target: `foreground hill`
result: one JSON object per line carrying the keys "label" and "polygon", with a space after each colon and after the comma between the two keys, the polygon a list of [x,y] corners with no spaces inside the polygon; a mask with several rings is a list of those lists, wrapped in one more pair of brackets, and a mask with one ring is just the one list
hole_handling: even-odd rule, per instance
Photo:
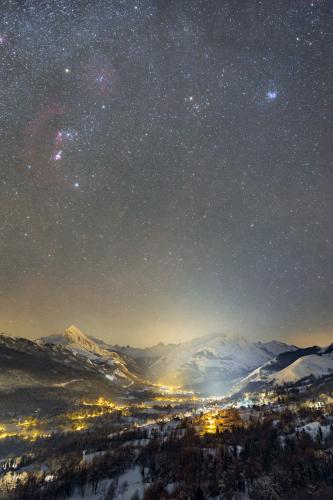
{"label": "foreground hill", "polygon": [[332,469],[333,424],[332,405],[324,403],[321,397],[320,405],[305,404],[296,400],[244,408],[213,408],[202,400],[199,415],[195,408],[185,416],[165,414],[165,409],[155,407],[155,414],[141,414],[140,425],[134,425],[133,413],[128,408],[116,424],[112,414],[103,415],[102,426],[97,417],[93,422],[93,427],[74,432],[58,433],[31,443],[24,441],[14,454],[4,450],[1,462],[1,441],[0,446],[0,498],[14,500],[98,499],[133,500],[174,500],[178,499],[205,500],[237,499],[248,500],[327,500],[332,499],[333,484]]}

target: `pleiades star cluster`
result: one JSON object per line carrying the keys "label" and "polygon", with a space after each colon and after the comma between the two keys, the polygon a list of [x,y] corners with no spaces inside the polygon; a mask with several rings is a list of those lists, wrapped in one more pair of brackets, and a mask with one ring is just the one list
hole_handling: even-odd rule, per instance
{"label": "pleiades star cluster", "polygon": [[71,322],[109,341],[142,345],[160,341],[178,341],[213,331],[234,331],[254,339],[278,337],[301,342],[329,341],[333,323],[332,302],[332,70],[333,6],[329,0],[302,0],[285,2],[272,0],[79,0],[2,0],[0,7],[0,155],[1,217],[0,302],[2,331],[31,337],[53,332]]}

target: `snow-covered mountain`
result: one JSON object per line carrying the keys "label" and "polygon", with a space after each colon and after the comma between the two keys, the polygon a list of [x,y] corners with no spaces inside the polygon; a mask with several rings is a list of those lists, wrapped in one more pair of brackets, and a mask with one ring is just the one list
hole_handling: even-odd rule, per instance
{"label": "snow-covered mountain", "polygon": [[290,352],[298,348],[277,341],[263,342],[251,342],[241,336],[215,333],[178,344],[159,344],[146,348],[111,346],[100,340],[86,335],[73,324],[62,333],[38,339],[39,343],[61,344],[76,355],[86,357],[95,365],[97,364],[112,381],[131,384],[143,378],[156,382],[174,385],[178,385],[202,391],[208,394],[224,394],[236,381],[247,375],[254,369],[262,365],[283,352]]}
{"label": "snow-covered mountain", "polygon": [[271,342],[267,344],[251,342],[239,335],[232,335],[216,333],[195,339],[174,346],[153,362],[149,368],[150,377],[158,382],[176,385],[180,385],[212,394],[224,394],[233,384],[237,380],[245,376],[254,369],[273,358],[280,350],[289,351],[296,347],[280,343]]}
{"label": "snow-covered mountain", "polygon": [[61,344],[74,353],[84,356],[92,360],[103,358],[110,360],[110,364],[114,363],[119,364],[125,364],[123,358],[115,352],[108,350],[106,343],[105,346],[101,346],[93,339],[84,333],[77,327],[72,325],[63,331],[57,334],[50,335],[37,340],[38,343]]}
{"label": "snow-covered mountain", "polygon": [[91,359],[95,359],[102,356],[107,358],[110,357],[110,353],[108,350],[101,347],[93,340],[91,339],[85,334],[77,327],[75,325],[71,325],[63,332],[38,339],[38,342],[41,342],[55,344],[60,344],[66,347],[74,353],[83,355]]}
{"label": "snow-covered mountain", "polygon": [[282,370],[271,376],[271,379],[275,385],[281,385],[287,383],[297,382],[302,379],[310,377],[318,378],[331,372],[333,373],[333,353],[328,354],[317,354],[301,357],[290,365]]}
{"label": "snow-covered mountain", "polygon": [[[238,335],[215,333],[178,344],[161,344],[143,349],[129,347],[111,346],[103,341],[87,335],[76,326],[72,325],[62,332],[44,337],[34,342],[7,337],[6,344],[13,343],[16,351],[39,352],[43,360],[51,358],[51,366],[54,361],[55,354],[61,358],[61,364],[66,366],[71,363],[84,371],[91,370],[114,387],[122,390],[151,387],[149,382],[180,386],[211,395],[223,395],[232,392],[243,391],[250,387],[261,387],[297,380],[311,374],[315,376],[329,371],[333,359],[332,348],[323,351],[318,347],[302,349],[278,341],[262,342],[252,342]],[[42,371],[37,379],[27,370],[23,374],[17,372],[11,383],[18,387],[41,384]],[[77,378],[65,379],[55,383],[65,384]],[[7,389],[10,379],[7,371],[6,379]],[[46,372],[49,363],[43,361]]]}
{"label": "snow-covered mountain", "polygon": [[179,385],[198,390],[211,394],[224,394],[236,381],[247,375],[254,369],[262,365],[283,352],[290,352],[298,348],[277,341],[263,342],[251,342],[241,336],[216,333],[197,338],[190,341],[178,344],[165,344],[161,343],[148,348],[141,348],[110,346],[103,341],[86,335],[73,324],[62,333],[42,338],[37,342],[60,344],[75,354],[87,357],[94,364],[98,363],[100,367],[111,380],[130,384],[138,381],[138,377],[145,378],[156,382],[174,385]]}
{"label": "snow-covered mountain", "polygon": [[96,341],[84,333],[74,325],[72,325],[63,332],[38,339],[37,343],[41,345],[46,344],[61,345],[74,354],[74,355],[87,358],[90,362],[93,365],[111,381],[119,384],[125,387],[129,387],[135,383],[142,383],[140,370],[135,361],[127,357],[122,356],[116,352],[108,349],[106,344],[101,342],[101,345]]}
{"label": "snow-covered mountain", "polygon": [[231,392],[232,394],[256,390],[260,390],[268,386],[274,386],[298,382],[304,379],[317,378],[328,374],[333,371],[333,351],[332,346],[321,348],[317,346],[307,348],[294,350],[291,352],[284,352],[254,370],[235,385]]}

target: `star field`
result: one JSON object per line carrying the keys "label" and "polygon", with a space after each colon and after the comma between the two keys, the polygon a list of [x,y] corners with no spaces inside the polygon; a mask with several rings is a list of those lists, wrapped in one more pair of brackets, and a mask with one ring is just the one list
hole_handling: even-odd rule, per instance
{"label": "star field", "polygon": [[0,145],[1,224],[0,302],[3,331],[31,337],[47,334],[72,323],[108,341],[144,345],[160,341],[178,341],[213,331],[236,331],[250,338],[280,338],[302,343],[329,342],[333,326],[332,291],[333,278],[332,249],[332,4],[327,0],[300,0],[296,2],[201,0],[105,0],[3,1],[0,7]]}

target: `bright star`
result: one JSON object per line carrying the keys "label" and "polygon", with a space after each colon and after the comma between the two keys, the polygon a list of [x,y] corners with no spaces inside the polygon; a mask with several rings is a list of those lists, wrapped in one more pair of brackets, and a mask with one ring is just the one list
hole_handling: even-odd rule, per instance
{"label": "bright star", "polygon": [[269,90],[268,92],[267,90],[266,96],[266,100],[272,101],[275,100],[278,96],[278,92],[275,90]]}
{"label": "bright star", "polygon": [[58,144],[62,142],[63,138],[63,134],[62,131],[58,131],[56,135],[55,141],[57,142],[55,143],[59,143]]}

